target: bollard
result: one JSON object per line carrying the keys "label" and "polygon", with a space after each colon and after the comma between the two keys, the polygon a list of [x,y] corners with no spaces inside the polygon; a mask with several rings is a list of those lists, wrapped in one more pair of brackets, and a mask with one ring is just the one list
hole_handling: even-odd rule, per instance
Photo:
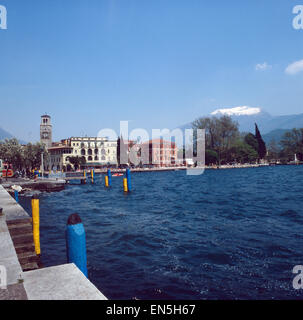
{"label": "bollard", "polygon": [[70,215],[67,221],[66,234],[66,239],[67,259],[68,263],[74,263],[82,272],[86,277],[88,276],[87,269],[86,245],[86,239],[84,227],[82,223],[81,219],[77,213],[75,213]]}
{"label": "bollard", "polygon": [[33,233],[33,238],[35,247],[35,251],[37,255],[40,255],[41,254],[40,243],[40,233],[39,228],[40,224],[39,213],[39,199],[37,195],[33,195],[32,198],[31,202],[32,208],[32,213]]}
{"label": "bollard", "polygon": [[111,176],[111,171],[109,168],[107,171],[108,181],[108,185],[111,186],[112,177]]}
{"label": "bollard", "polygon": [[109,187],[109,180],[107,175],[105,175],[105,187]]}
{"label": "bollard", "polygon": [[18,196],[18,192],[16,189],[14,192],[15,198],[15,200],[18,204],[19,200]]}
{"label": "bollard", "polygon": [[124,192],[128,192],[127,178],[123,178],[123,186]]}
{"label": "bollard", "polygon": [[94,171],[95,170],[91,169],[91,182],[94,183]]}
{"label": "bollard", "polygon": [[83,172],[83,177],[86,177],[86,173],[85,168]]}
{"label": "bollard", "polygon": [[126,169],[126,173],[127,183],[128,190],[130,193],[131,189],[131,176],[130,169]]}

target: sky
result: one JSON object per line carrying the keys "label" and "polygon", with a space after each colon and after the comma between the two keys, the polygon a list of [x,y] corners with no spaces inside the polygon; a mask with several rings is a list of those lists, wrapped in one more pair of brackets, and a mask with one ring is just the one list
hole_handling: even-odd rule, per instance
{"label": "sky", "polygon": [[178,127],[219,109],[243,106],[258,107],[274,115],[303,113],[303,30],[293,29],[293,6],[303,4],[303,0],[256,0],[252,1],[230,0],[207,1],[199,0],[42,0],[0,0],[0,4],[7,8],[7,30],[0,29],[0,127],[21,139],[34,142],[39,140],[40,115],[47,113],[52,117],[53,139],[58,140],[74,136],[96,136],[101,129],[112,128],[118,133],[120,121],[129,120],[130,128],[158,129]]}

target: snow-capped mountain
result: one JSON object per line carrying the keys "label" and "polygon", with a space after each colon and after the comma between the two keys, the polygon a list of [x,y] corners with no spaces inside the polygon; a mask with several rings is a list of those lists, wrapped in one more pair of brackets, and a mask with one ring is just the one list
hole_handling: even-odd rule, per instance
{"label": "snow-capped mountain", "polygon": [[231,118],[239,123],[239,130],[245,132],[254,132],[255,128],[255,123],[257,123],[261,131],[265,130],[268,132],[272,130],[267,131],[268,122],[272,121],[273,117],[268,113],[264,111],[259,107],[239,106],[237,107],[229,108],[225,108],[216,110],[209,115],[214,116],[220,116],[227,115],[231,117]]}
{"label": "snow-capped mountain", "polygon": [[[274,130],[281,129],[303,128],[303,113],[301,114],[278,116],[273,116],[259,107],[239,106],[234,107],[218,109],[212,112],[208,115],[201,115],[201,117],[206,116],[210,117],[215,116],[219,117],[225,115],[231,116],[230,117],[239,123],[239,130],[242,132],[255,132],[255,124],[256,122],[262,134],[266,134]],[[191,128],[191,124],[187,124],[180,127],[182,129]]]}
{"label": "snow-capped mountain", "polygon": [[210,114],[213,115],[220,115],[239,116],[248,116],[257,115],[261,113],[261,108],[256,107],[256,108],[245,106],[240,106],[238,107],[228,108],[215,110],[215,111]]}

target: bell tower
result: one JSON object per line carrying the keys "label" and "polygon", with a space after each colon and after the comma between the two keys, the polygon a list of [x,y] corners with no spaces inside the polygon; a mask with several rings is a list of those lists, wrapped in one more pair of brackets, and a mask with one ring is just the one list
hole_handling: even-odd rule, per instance
{"label": "bell tower", "polygon": [[48,115],[43,115],[41,116],[40,133],[40,142],[45,144],[47,149],[51,147],[52,145],[52,132],[51,117]]}

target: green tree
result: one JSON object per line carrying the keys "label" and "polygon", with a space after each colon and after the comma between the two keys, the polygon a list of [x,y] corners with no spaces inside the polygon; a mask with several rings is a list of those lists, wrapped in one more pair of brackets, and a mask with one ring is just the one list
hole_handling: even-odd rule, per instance
{"label": "green tree", "polygon": [[205,153],[205,164],[208,165],[213,164],[217,164],[218,162],[218,156],[217,152],[213,151],[214,150],[207,149]]}
{"label": "green tree", "polygon": [[265,143],[262,138],[261,134],[258,128],[257,124],[255,124],[255,136],[258,143],[258,150],[259,159],[264,159],[264,156],[265,158],[267,152]]}
{"label": "green tree", "polygon": [[24,160],[24,161],[23,165],[27,168],[33,169],[36,168],[40,168],[41,164],[41,156],[43,152],[44,162],[44,164],[46,164],[49,156],[44,144],[38,142],[38,143],[35,144],[29,143],[23,148]]}
{"label": "green tree", "polygon": [[14,169],[18,169],[21,170],[24,162],[24,157],[22,147],[16,138],[11,138],[13,139],[5,139],[5,141],[0,144],[0,157],[3,161],[12,165]]}
{"label": "green tree", "polygon": [[248,133],[244,138],[244,142],[249,145],[256,151],[258,151],[258,141],[255,136],[255,135],[251,134],[253,133]]}
{"label": "green tree", "polygon": [[205,129],[206,149],[212,150],[216,152],[218,156],[218,163],[226,161],[225,156],[228,150],[239,136],[238,123],[228,116],[225,115],[221,117],[206,117],[195,120],[192,124],[193,129]]}
{"label": "green tree", "polygon": [[69,162],[74,166],[75,170],[76,170],[82,166],[85,165],[86,161],[86,159],[83,155],[82,157],[76,156],[72,156],[70,157],[69,158]]}
{"label": "green tree", "polygon": [[250,145],[243,141],[239,140],[228,150],[229,163],[230,162],[235,161],[239,163],[248,163],[255,162],[258,158],[258,154],[256,150]]}

